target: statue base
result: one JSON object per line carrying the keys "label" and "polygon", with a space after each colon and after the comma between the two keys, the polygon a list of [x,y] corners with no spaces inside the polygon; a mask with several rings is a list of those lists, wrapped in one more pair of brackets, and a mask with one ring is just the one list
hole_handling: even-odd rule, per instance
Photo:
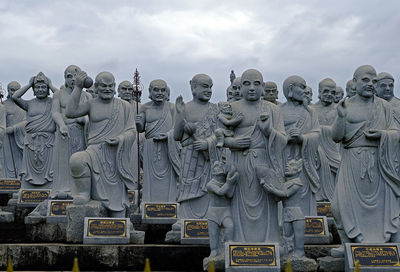
{"label": "statue base", "polygon": [[312,259],[305,257],[294,257],[291,256],[287,257],[283,257],[281,260],[281,268],[286,268],[287,263],[289,258],[290,259],[292,268],[292,271],[311,272],[317,272],[318,270],[318,265],[316,261]]}
{"label": "statue base", "polygon": [[345,263],[344,258],[336,258],[329,256],[325,256],[327,257],[322,257],[317,259],[318,265],[319,265],[319,269],[320,271],[329,272],[340,272],[345,270]]}

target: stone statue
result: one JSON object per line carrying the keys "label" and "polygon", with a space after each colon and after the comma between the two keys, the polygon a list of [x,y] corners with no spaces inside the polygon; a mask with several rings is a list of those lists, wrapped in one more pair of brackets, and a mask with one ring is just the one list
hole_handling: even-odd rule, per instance
{"label": "stone statue", "polygon": [[74,204],[81,205],[85,204],[91,199],[99,201],[109,212],[111,217],[125,217],[126,210],[129,206],[127,191],[137,189],[137,170],[133,165],[131,155],[135,146],[136,132],[132,107],[128,102],[115,98],[115,78],[110,72],[100,72],[95,79],[95,88],[99,97],[81,103],[80,99],[84,82],[87,76],[82,70],[75,78],[75,85],[65,112],[66,118],[78,118],[88,115],[89,121],[88,138],[86,150],[75,153],[70,157],[70,167],[72,176],[76,185],[77,193],[74,197]]}
{"label": "stone statue", "polygon": [[393,109],[394,115],[394,120],[396,124],[400,127],[400,99],[394,96],[394,78],[391,74],[384,72],[380,72],[377,76],[374,81],[375,83],[376,95],[381,98],[389,102]]}
{"label": "stone statue", "polygon": [[96,98],[97,96],[97,94],[94,89],[94,85],[90,86],[92,87],[86,88],[86,92],[90,94],[92,98]]}
{"label": "stone statue", "polygon": [[224,242],[233,241],[233,234],[234,226],[232,216],[230,209],[231,199],[233,195],[237,181],[238,182],[239,175],[234,167],[230,167],[222,162],[216,161],[212,167],[212,178],[207,185],[207,189],[210,196],[210,205],[207,213],[208,227],[210,239],[210,246],[211,252],[209,258],[213,258],[219,255],[224,255],[224,247],[220,248],[221,243],[220,238],[221,234],[220,232],[223,227],[224,231]]}
{"label": "stone statue", "polygon": [[263,99],[272,103],[276,105],[280,105],[281,103],[277,101],[278,97],[278,90],[277,86],[275,82],[267,81],[269,82],[265,82],[264,93]]}
{"label": "stone statue", "polygon": [[233,137],[234,133],[233,131],[236,126],[241,122],[243,118],[243,114],[241,113],[237,113],[233,114],[232,107],[230,103],[228,102],[219,102],[218,105],[219,110],[218,119],[218,126],[219,128],[215,130],[215,134],[216,136],[217,142],[216,146],[220,148],[224,146],[224,140],[225,136],[228,137]]}
{"label": "stone statue", "polygon": [[353,85],[353,80],[349,80],[348,82],[347,80],[346,87],[346,97],[350,97],[349,98],[357,94],[356,93],[356,92]]}
{"label": "stone statue", "polygon": [[[320,187],[320,179],[317,171],[318,166],[315,157],[317,153],[317,149],[319,144],[319,137],[320,129],[317,115],[311,108],[307,106],[308,100],[305,96],[306,83],[304,79],[298,76],[290,76],[283,82],[283,91],[286,98],[287,102],[281,105],[280,108],[284,117],[284,123],[286,132],[288,136],[288,142],[284,150],[283,159],[284,165],[288,165],[291,160],[299,161],[301,158],[303,167],[299,175],[302,187],[291,196],[292,201],[296,201],[301,209],[303,215],[308,216],[317,215],[315,194],[317,193]],[[295,214],[293,220],[297,219],[300,220],[300,216]]]}
{"label": "stone statue", "polygon": [[237,101],[242,99],[243,97],[241,90],[241,79],[240,77],[236,77],[232,83],[231,88],[232,86],[233,94],[234,97],[233,97],[232,101]]}
{"label": "stone statue", "polygon": [[334,103],[337,104],[342,98],[343,100],[344,94],[343,88],[342,88],[338,86],[336,86],[335,94],[334,99]]}
{"label": "stone statue", "polygon": [[234,80],[236,77],[236,76],[233,70],[231,70],[230,76],[230,80],[231,84],[232,84]]}
{"label": "stone statue", "polygon": [[[69,65],[64,72],[65,87],[60,90],[55,92],[53,96],[52,111],[52,117],[57,126],[55,137],[55,143],[53,152],[54,170],[54,179],[50,198],[62,199],[71,198],[74,193],[75,195],[75,184],[70,172],[69,160],[72,154],[84,150],[86,147],[85,136],[85,131],[84,127],[87,122],[87,116],[76,118],[67,118],[65,115],[66,108],[74,88],[75,78],[81,70],[77,65]],[[86,92],[82,92],[80,98],[81,103],[82,103],[92,98],[92,96]]]}
{"label": "stone statue", "polygon": [[231,85],[227,88],[226,93],[228,103],[229,102],[233,100],[234,98],[234,93],[232,87],[232,85]]}
{"label": "stone statue", "polygon": [[140,113],[136,117],[136,126],[139,132],[145,132],[145,137],[143,155],[143,169],[144,175],[142,199],[143,202],[175,202],[177,195],[177,186],[180,163],[179,154],[179,148],[173,137],[174,108],[174,105],[166,100],[167,92],[167,85],[165,81],[160,79],[151,81],[149,88],[149,96],[151,101],[142,105],[140,109]]}
{"label": "stone statue", "polygon": [[[21,88],[14,93],[12,98],[17,105],[27,112],[27,122],[25,126],[25,133],[23,154],[23,158],[20,175],[22,179],[21,184],[22,188],[27,189],[44,189],[51,188],[53,177],[53,160],[54,134],[56,130],[56,125],[51,115],[52,99],[49,95],[49,90],[52,85],[50,80],[41,72],[36,76],[32,77],[27,85]],[[21,98],[26,92],[32,86],[35,98],[30,100],[25,100]]]}
{"label": "stone statue", "polygon": [[175,105],[177,114],[174,129],[174,136],[175,140],[180,141],[182,146],[181,159],[177,200],[180,204],[179,213],[179,218],[187,218],[196,219],[205,218],[206,213],[209,205],[209,198],[206,187],[208,182],[211,178],[211,165],[220,158],[220,154],[215,145],[215,138],[214,133],[217,128],[217,119],[218,109],[216,105],[209,102],[212,94],[212,80],[208,75],[202,74],[196,74],[190,82],[193,100],[184,104],[181,96],[178,97]]}
{"label": "stone statue", "polygon": [[[373,82],[376,76],[376,70],[371,65],[362,65],[354,71],[353,83],[357,94],[340,102],[337,108],[337,117],[333,125],[332,137],[335,142],[340,142],[343,147],[342,154],[342,159],[337,176],[337,183],[332,204],[332,210],[339,234],[343,243],[349,242],[364,243],[371,243],[400,242],[399,235],[399,214],[400,178],[396,172],[395,160],[396,152],[390,152],[399,146],[399,133],[393,121],[392,109],[386,101],[374,95],[375,90]],[[331,251],[332,256],[338,256],[344,252],[342,247]]]}
{"label": "stone statue", "polygon": [[305,257],[304,248],[305,218],[300,206],[303,200],[295,196],[298,191],[303,187],[303,184],[299,177],[299,176],[303,169],[303,163],[302,159],[297,160],[293,159],[287,162],[285,170],[285,178],[281,178],[271,173],[270,169],[259,165],[256,169],[257,175],[260,179],[263,186],[267,191],[282,199],[283,209],[283,245],[285,250],[285,254],[290,256],[301,257]]}
{"label": "stone statue", "polygon": [[118,97],[119,97],[123,100],[127,101],[129,103],[133,103],[133,84],[130,82],[126,80],[127,81],[122,81],[118,86],[117,93],[118,91]]}
{"label": "stone statue", "polygon": [[312,89],[310,86],[306,86],[305,92],[305,96],[307,100],[307,105],[310,106],[313,104],[311,103],[313,94]]}
{"label": "stone statue", "polygon": [[231,153],[228,163],[234,165],[240,176],[231,203],[231,209],[234,225],[234,241],[243,242],[279,242],[280,233],[279,232],[277,204],[273,195],[264,190],[255,173],[255,167],[260,164],[272,169],[277,169],[283,176],[282,157],[282,152],[287,140],[284,130],[283,118],[277,106],[261,99],[264,88],[263,76],[258,70],[250,69],[244,72],[241,77],[241,90],[243,94],[243,99],[231,103],[233,114],[243,113],[243,119],[234,130],[234,137],[225,137],[224,142],[225,146],[230,148]]}
{"label": "stone statue", "polygon": [[19,174],[21,169],[22,159],[24,144],[25,131],[26,117],[26,111],[25,111],[15,104],[11,97],[17,90],[21,88],[20,83],[13,81],[8,84],[7,88],[8,92],[7,99],[4,103],[6,118],[6,134],[4,137],[3,148],[5,175],[6,178],[19,178]]}
{"label": "stone statue", "polygon": [[335,185],[335,181],[337,170],[339,166],[341,158],[340,159],[339,145],[332,140],[331,127],[336,117],[336,104],[334,104],[336,88],[337,90],[336,84],[332,79],[327,78],[319,82],[319,101],[311,107],[317,115],[321,129],[320,144],[318,148],[318,173],[320,178],[321,186],[320,190],[317,193],[317,201],[332,201]]}
{"label": "stone statue", "polygon": [[5,134],[6,136],[6,109],[4,105],[2,104],[0,104],[0,175],[1,177],[5,177],[5,173],[4,160],[9,158],[4,157],[3,149]]}

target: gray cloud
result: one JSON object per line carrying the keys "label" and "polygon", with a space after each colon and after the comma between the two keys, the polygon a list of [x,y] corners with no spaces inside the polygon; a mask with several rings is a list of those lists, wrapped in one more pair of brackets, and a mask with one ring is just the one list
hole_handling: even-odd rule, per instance
{"label": "gray cloud", "polygon": [[[214,80],[213,101],[223,100],[229,81],[230,70],[234,69],[237,75],[249,68],[259,69],[263,73],[265,80],[274,80],[280,86],[285,78],[293,74],[301,75],[314,90],[315,100],[319,80],[329,76],[343,88],[357,66],[368,63],[374,65],[377,70],[391,72],[398,80],[399,38],[396,34],[400,26],[400,18],[397,13],[400,5],[396,0],[382,2],[374,1],[302,1],[300,5],[290,1],[209,1],[113,1],[99,0],[77,1],[9,1],[0,2],[0,38],[0,55],[2,62],[0,69],[0,81],[5,86],[11,79],[26,84],[30,77],[43,70],[59,87],[63,82],[63,70],[70,64],[77,64],[93,77],[98,73],[105,70],[113,72],[118,82],[132,79],[135,68],[139,69],[146,89],[151,80],[157,78],[165,79],[171,87],[172,101],[181,93],[186,101],[191,99],[189,81],[195,73],[208,73]],[[142,97],[147,98],[147,90]]]}

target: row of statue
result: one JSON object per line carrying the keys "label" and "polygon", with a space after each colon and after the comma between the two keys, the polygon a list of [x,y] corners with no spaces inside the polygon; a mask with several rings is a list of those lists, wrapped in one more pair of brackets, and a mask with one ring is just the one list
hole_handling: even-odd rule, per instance
{"label": "row of statue", "polygon": [[[28,84],[22,87],[16,82],[8,84],[8,98],[1,107],[3,173],[7,177],[21,177],[22,188],[52,188],[51,198],[62,199],[73,198],[75,204],[82,205],[93,199],[101,202],[110,212],[110,216],[123,218],[129,205],[127,190],[138,189],[138,159],[143,170],[142,202],[179,202],[179,218],[208,218],[212,257],[220,253],[219,230],[223,228],[226,241],[281,243],[288,254],[304,257],[304,240],[305,216],[316,215],[316,201],[330,201],[341,242],[399,242],[400,151],[400,101],[393,95],[394,77],[387,73],[377,73],[372,66],[366,65],[357,68],[346,87],[346,98],[342,89],[329,77],[321,81],[318,88],[318,103],[311,104],[312,90],[301,76],[290,76],[283,83],[283,93],[287,101],[282,104],[277,101],[277,85],[272,82],[264,83],[262,73],[253,69],[246,70],[240,77],[233,76],[227,91],[227,102],[211,103],[213,80],[206,74],[196,74],[190,82],[193,99],[185,103],[180,95],[174,104],[169,102],[169,88],[164,80],[153,80],[149,86],[150,103],[137,104],[132,83],[125,81],[118,85],[118,98],[114,97],[116,84],[113,74],[106,72],[99,73],[95,79],[93,92],[88,75],[78,67],[71,64],[64,72],[65,84],[58,90],[42,72],[31,78]],[[283,238],[279,231],[278,204],[282,201]],[[35,98],[26,101],[21,97],[32,87]],[[332,251],[332,255],[343,255],[343,247]],[[52,99],[49,95],[50,90],[54,93]]]}

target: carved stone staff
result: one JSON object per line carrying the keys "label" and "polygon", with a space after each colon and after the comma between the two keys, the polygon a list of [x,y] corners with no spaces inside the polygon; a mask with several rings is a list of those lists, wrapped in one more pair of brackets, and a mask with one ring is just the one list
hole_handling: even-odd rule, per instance
{"label": "carved stone staff", "polygon": [[[140,86],[140,76],[138,71],[136,67],[136,69],[134,73],[134,91],[133,91],[136,97],[135,99],[136,107],[136,113],[138,116],[139,112],[139,108],[138,110],[140,98],[142,93]],[[137,163],[138,177],[137,175],[138,181],[138,191],[140,195],[141,184],[140,183],[140,150],[139,137],[139,133],[137,130],[137,144],[138,156]]]}

